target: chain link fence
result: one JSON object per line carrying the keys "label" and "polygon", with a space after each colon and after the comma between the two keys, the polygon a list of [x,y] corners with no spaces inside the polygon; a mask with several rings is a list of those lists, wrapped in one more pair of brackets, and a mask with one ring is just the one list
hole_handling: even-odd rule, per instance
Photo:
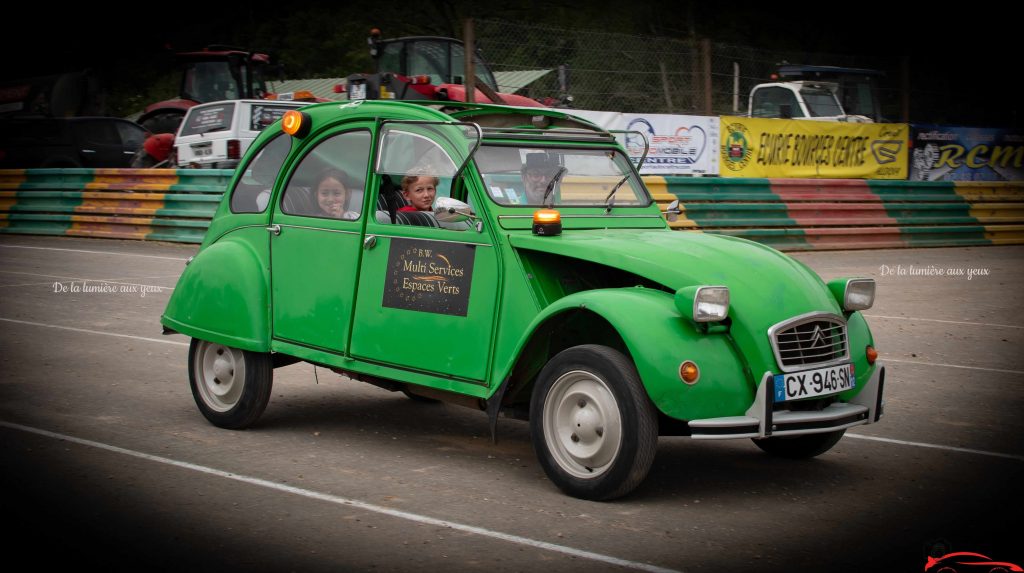
{"label": "chain link fence", "polygon": [[[769,51],[755,47],[724,44],[706,40],[641,36],[594,30],[570,29],[497,20],[475,20],[476,45],[498,76],[510,78],[508,84],[500,87],[501,91],[518,93],[543,101],[577,109],[617,111],[632,113],[656,113],[714,115],[746,114],[748,105],[747,96],[754,85],[768,81],[781,63],[883,69],[891,81],[895,75],[870,59],[828,54]],[[883,114],[894,121],[899,117],[899,90],[882,88],[880,95]],[[516,74],[501,72],[550,70],[545,75],[525,86],[515,85]]]}

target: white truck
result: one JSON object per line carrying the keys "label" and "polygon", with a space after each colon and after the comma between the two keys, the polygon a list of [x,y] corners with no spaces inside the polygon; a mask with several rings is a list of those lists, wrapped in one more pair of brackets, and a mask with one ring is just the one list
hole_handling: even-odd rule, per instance
{"label": "white truck", "polygon": [[749,116],[753,118],[774,118],[848,122],[855,123],[872,123],[872,119],[863,115],[848,114],[844,109],[838,96],[840,87],[837,83],[818,81],[802,81],[794,81],[765,83],[754,86],[749,96]]}

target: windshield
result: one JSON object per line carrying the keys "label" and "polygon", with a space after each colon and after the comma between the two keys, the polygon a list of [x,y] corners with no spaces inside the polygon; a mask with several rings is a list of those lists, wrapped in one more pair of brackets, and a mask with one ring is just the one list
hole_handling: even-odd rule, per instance
{"label": "windshield", "polygon": [[186,65],[182,95],[186,99],[191,99],[201,103],[239,98],[238,85],[231,72],[228,62],[224,61],[200,61]]}
{"label": "windshield", "polygon": [[[383,42],[383,46],[378,64],[378,72],[395,72],[409,76],[428,75],[432,84],[455,83],[464,83],[462,77],[465,70],[465,48],[460,42],[443,39],[418,39],[414,40],[394,40]],[[477,54],[474,58],[475,73],[478,78],[486,83],[493,89],[497,89],[496,81],[488,66]]]}
{"label": "windshield", "polygon": [[843,106],[847,113],[862,115],[878,120],[878,111],[876,107],[873,82],[870,78],[866,78],[860,81],[852,80],[843,84]]}
{"label": "windshield", "polygon": [[843,115],[843,112],[832,92],[826,89],[816,88],[801,88],[800,93],[812,117],[826,117]]}
{"label": "windshield", "polygon": [[651,200],[627,157],[616,149],[531,148],[527,147],[483,145],[474,157],[490,197],[499,204],[536,207],[546,204],[568,206],[607,206],[610,200],[616,206],[648,206]]}

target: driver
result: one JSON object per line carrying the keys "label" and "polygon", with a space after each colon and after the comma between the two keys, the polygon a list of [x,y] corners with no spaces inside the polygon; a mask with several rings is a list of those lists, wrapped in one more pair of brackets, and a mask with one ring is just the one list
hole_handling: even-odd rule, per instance
{"label": "driver", "polygon": [[556,174],[559,166],[556,158],[544,153],[528,153],[522,169],[522,176],[526,193],[524,203],[530,205],[542,205],[546,188]]}

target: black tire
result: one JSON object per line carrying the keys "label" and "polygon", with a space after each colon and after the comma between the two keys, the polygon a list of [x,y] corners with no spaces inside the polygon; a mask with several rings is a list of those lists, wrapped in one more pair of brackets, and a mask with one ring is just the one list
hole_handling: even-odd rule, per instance
{"label": "black tire", "polygon": [[169,133],[173,134],[177,133],[178,128],[184,117],[184,112],[161,112],[142,121],[140,125],[152,134]]}
{"label": "black tire", "polygon": [[789,437],[772,437],[752,440],[762,450],[772,455],[792,459],[804,459],[814,457],[825,453],[838,443],[845,433],[845,429],[831,432]]}
{"label": "black tire", "polygon": [[242,350],[193,338],[189,352],[189,380],[194,399],[204,417],[214,425],[225,429],[243,429],[255,423],[264,411],[271,395],[273,376],[273,367],[270,355]]}
{"label": "black tire", "polygon": [[135,152],[130,161],[129,167],[137,169],[152,168],[156,167],[156,162],[154,158],[147,153],[144,148],[141,148]]}
{"label": "black tire", "polygon": [[530,422],[531,437],[536,454],[547,476],[567,495],[590,500],[606,500],[627,495],[644,480],[653,462],[657,446],[658,428],[656,409],[649,399],[634,365],[626,356],[607,346],[583,345],[567,349],[551,359],[539,374],[531,399]]}

